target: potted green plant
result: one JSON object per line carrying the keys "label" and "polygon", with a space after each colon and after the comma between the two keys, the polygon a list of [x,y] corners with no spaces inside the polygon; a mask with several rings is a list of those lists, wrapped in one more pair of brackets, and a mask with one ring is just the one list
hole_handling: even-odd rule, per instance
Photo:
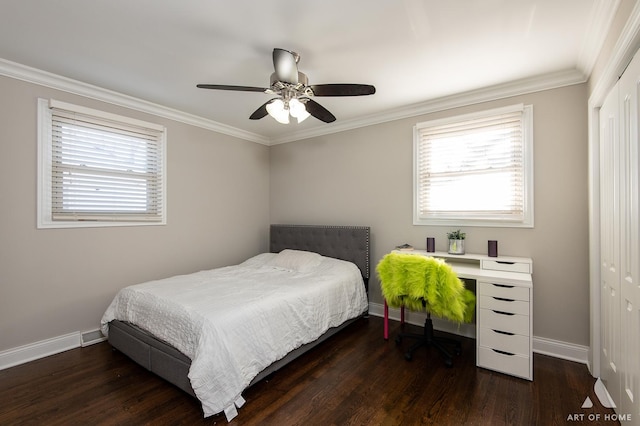
{"label": "potted green plant", "polygon": [[451,254],[460,254],[460,255],[465,253],[465,243],[466,233],[462,232],[459,228],[458,230],[446,233],[449,241],[449,248],[448,253]]}

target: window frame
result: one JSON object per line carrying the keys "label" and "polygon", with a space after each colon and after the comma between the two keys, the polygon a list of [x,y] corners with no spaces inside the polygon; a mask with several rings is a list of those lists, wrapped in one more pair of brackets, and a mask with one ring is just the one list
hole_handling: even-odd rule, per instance
{"label": "window frame", "polygon": [[[417,123],[413,129],[413,224],[427,226],[435,225],[450,226],[507,227],[534,228],[534,191],[533,136],[533,105],[516,104],[509,106],[449,117]],[[420,187],[418,181],[420,173],[418,149],[420,141],[420,130],[429,127],[462,122],[510,113],[516,111],[522,111],[523,182],[523,220],[510,220],[505,218],[491,217],[483,218],[471,215],[444,216],[437,218],[427,218],[419,216],[419,193]]]}
{"label": "window frame", "polygon": [[[167,225],[167,181],[166,150],[167,128],[161,125],[68,103],[51,99],[38,98],[37,107],[38,130],[37,139],[37,229],[58,228],[120,227],[125,226],[152,226]],[[53,219],[53,180],[52,176],[53,164],[52,153],[53,149],[52,108],[88,115],[99,120],[107,120],[116,125],[144,127],[159,132],[158,143],[158,151],[161,157],[159,161],[159,182],[160,188],[158,192],[161,199],[159,205],[160,212],[157,219],[145,220],[132,220],[120,213],[101,213],[97,219]]]}

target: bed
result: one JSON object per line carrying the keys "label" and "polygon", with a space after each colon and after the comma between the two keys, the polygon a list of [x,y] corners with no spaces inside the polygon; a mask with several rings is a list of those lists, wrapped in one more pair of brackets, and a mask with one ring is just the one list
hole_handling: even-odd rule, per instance
{"label": "bed", "polygon": [[[121,289],[102,318],[102,330],[113,347],[122,352],[139,364],[199,399],[206,417],[223,411],[229,421],[244,402],[241,395],[242,391],[285,365],[366,314],[368,307],[367,297],[370,257],[370,228],[361,226],[270,225],[270,253],[262,253],[238,265],[145,283]],[[215,297],[205,293],[212,282],[216,284]]]}

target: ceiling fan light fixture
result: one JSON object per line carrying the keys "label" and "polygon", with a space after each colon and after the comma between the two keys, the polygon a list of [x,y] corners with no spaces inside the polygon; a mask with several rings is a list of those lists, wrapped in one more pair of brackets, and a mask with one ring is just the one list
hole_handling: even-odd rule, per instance
{"label": "ceiling fan light fixture", "polygon": [[308,113],[305,109],[304,112],[300,114],[297,118],[298,123],[300,123],[307,119],[309,116],[310,118],[310,113]]}
{"label": "ceiling fan light fixture", "polygon": [[311,115],[308,113],[304,104],[296,98],[294,98],[289,101],[289,109],[291,116],[297,119],[298,123],[302,122]]}
{"label": "ceiling fan light fixture", "polygon": [[268,114],[272,117],[277,121],[283,124],[289,124],[289,111],[285,107],[284,101],[280,99],[275,99],[274,101],[269,103],[266,107]]}

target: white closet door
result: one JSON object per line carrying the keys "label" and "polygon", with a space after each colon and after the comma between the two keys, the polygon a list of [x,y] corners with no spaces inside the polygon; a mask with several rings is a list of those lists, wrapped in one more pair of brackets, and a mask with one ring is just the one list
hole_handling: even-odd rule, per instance
{"label": "white closet door", "polygon": [[615,403],[620,400],[620,378],[618,373],[620,361],[620,288],[619,255],[620,227],[619,215],[620,211],[619,189],[620,185],[618,168],[619,158],[619,112],[618,87],[616,86],[608,96],[600,111],[600,180],[601,254],[601,377]]}
{"label": "white closet door", "polygon": [[620,399],[615,401],[618,405],[618,414],[631,414],[633,419],[640,419],[640,293],[639,206],[638,201],[640,194],[638,175],[639,164],[638,147],[638,128],[640,121],[639,95],[640,89],[640,55],[636,55],[618,83],[619,88],[620,136],[620,159],[619,164],[620,186],[620,297],[620,357],[618,366],[621,384]]}

